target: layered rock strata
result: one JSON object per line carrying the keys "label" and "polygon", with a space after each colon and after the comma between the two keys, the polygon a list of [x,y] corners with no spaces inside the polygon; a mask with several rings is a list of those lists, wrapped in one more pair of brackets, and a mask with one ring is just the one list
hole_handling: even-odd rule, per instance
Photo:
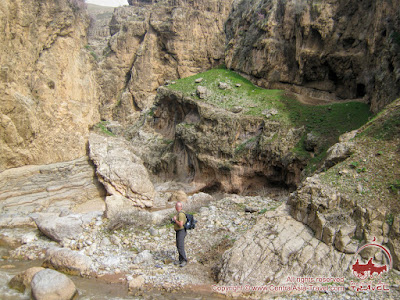
{"label": "layered rock strata", "polygon": [[251,76],[259,85],[272,88],[283,88],[314,97],[326,99],[362,99],[371,102],[372,111],[378,111],[396,98],[400,93],[400,36],[399,1],[376,1],[372,0],[360,2],[348,1],[325,1],[236,0],[225,27],[228,43],[225,62],[228,67]]}
{"label": "layered rock strata", "polygon": [[64,210],[69,211],[82,204],[88,202],[104,203],[105,190],[95,177],[95,171],[93,167],[90,163],[88,157],[83,157],[79,159],[67,162],[36,166],[28,166],[7,170],[0,174],[0,206],[2,213],[2,219],[15,214],[26,215],[35,212],[59,212]]}

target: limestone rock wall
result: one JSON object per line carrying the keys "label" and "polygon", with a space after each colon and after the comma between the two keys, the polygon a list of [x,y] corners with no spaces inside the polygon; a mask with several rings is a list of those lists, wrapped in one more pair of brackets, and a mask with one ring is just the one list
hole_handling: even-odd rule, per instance
{"label": "limestone rock wall", "polygon": [[251,76],[257,84],[271,88],[284,88],[306,95],[326,99],[361,99],[371,102],[372,111],[378,111],[400,95],[400,22],[399,13],[400,1],[369,0],[365,1],[333,1],[325,0],[321,1],[243,0],[234,0],[233,9],[226,23],[226,32],[228,42],[225,61],[228,67]]}
{"label": "limestone rock wall", "polygon": [[132,6],[117,8],[114,13],[110,26],[111,36],[108,47],[110,51],[105,59],[101,62],[98,77],[103,88],[102,101],[102,118],[109,120],[113,118],[122,122],[128,122],[135,118],[135,112],[151,107],[158,86],[163,85],[166,80],[172,80],[198,73],[217,65],[223,63],[225,44],[224,23],[229,13],[232,0],[216,0],[196,1],[132,1]]}
{"label": "limestone rock wall", "polygon": [[98,122],[99,118],[97,97],[98,89],[92,69],[91,57],[85,48],[88,20],[84,7],[84,2],[79,0],[40,1],[36,0],[4,0],[0,4],[0,82],[0,172],[6,169],[31,164],[45,164],[75,159],[86,154],[86,146],[89,127]]}

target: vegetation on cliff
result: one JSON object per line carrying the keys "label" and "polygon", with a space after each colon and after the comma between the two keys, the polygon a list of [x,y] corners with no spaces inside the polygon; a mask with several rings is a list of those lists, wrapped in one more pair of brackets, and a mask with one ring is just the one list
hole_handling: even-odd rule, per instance
{"label": "vegetation on cliff", "polygon": [[[310,161],[309,171],[315,170],[319,162],[325,157],[326,151],[329,147],[338,141],[338,137],[344,133],[358,128],[367,122],[371,114],[367,104],[359,102],[341,102],[322,105],[310,105],[299,102],[294,94],[288,93],[282,90],[271,90],[258,87],[238,74],[223,67],[219,67],[196,75],[178,80],[169,86],[170,89],[180,92],[199,101],[204,101],[217,107],[232,111],[239,107],[243,109],[241,113],[250,116],[261,117],[268,121],[277,122],[282,126],[288,128],[304,128],[304,133],[293,151],[296,155]],[[306,149],[307,134],[312,134],[316,140],[315,150]],[[195,93],[198,86],[206,87],[207,96],[202,99]]]}
{"label": "vegetation on cliff", "polygon": [[387,208],[391,211],[387,216],[387,220],[389,224],[393,223],[393,215],[400,212],[400,198],[399,194],[400,186],[400,157],[399,153],[400,149],[400,99],[391,104],[384,110],[361,128],[354,140],[357,146],[351,157],[329,169],[321,177],[324,182],[330,185],[340,192],[346,195],[360,203],[367,204],[377,207],[383,206]]}

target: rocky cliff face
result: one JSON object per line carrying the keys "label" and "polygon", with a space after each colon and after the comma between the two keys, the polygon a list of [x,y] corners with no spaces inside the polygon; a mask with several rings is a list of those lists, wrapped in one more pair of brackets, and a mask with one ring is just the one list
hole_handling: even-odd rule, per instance
{"label": "rocky cliff face", "polygon": [[[136,145],[136,154],[141,156],[147,166],[153,173],[166,180],[174,179],[178,181],[192,183],[195,190],[212,191],[221,191],[239,193],[249,190],[259,190],[271,185],[282,185],[294,188],[300,181],[300,173],[306,163],[292,152],[293,147],[297,144],[301,137],[303,129],[288,128],[281,123],[259,117],[240,114],[225,110],[184,95],[180,92],[164,87],[159,87],[157,95],[155,105],[151,114],[147,116],[147,125],[152,128],[143,128],[139,125],[135,128],[131,128],[129,134],[132,143]],[[146,121],[144,116],[138,123],[142,124]],[[275,134],[283,138],[274,138]]]}
{"label": "rocky cliff face", "polygon": [[330,99],[361,99],[370,101],[372,110],[376,112],[395,99],[400,94],[400,36],[399,1],[322,1],[236,0],[233,5],[233,9],[226,24],[226,31],[228,43],[226,54],[226,66],[249,75],[261,86],[290,89],[296,92],[319,98]]}
{"label": "rocky cliff face", "polygon": [[91,51],[92,55],[96,59],[106,54],[108,42],[110,38],[110,22],[112,18],[114,9],[113,7],[105,7],[92,4],[87,4],[87,8],[90,18],[90,24],[88,32],[88,38],[89,44],[87,47]]}
{"label": "rocky cliff face", "polygon": [[166,80],[172,80],[198,73],[223,62],[225,45],[224,23],[229,13],[232,1],[209,0],[207,1],[131,1],[132,6],[117,8],[114,13],[110,26],[111,34],[107,56],[100,64],[99,79],[103,88],[102,101],[102,117],[109,120],[113,118],[125,122],[136,118],[135,111],[143,110],[150,107],[154,99],[157,87],[164,84]]}
{"label": "rocky cliff face", "polygon": [[30,164],[43,164],[74,159],[85,155],[89,127],[99,120],[97,96],[97,89],[90,56],[85,49],[88,20],[83,10],[83,1],[37,1],[33,0],[23,1],[6,1],[0,2],[0,27],[2,32],[0,46],[0,96],[1,100],[0,111],[0,171],[13,167]]}
{"label": "rocky cliff face", "polygon": [[368,247],[356,254],[363,245],[373,242],[383,245],[390,250],[394,268],[400,269],[400,216],[399,211],[400,175],[397,169],[399,162],[400,132],[399,117],[400,100],[396,100],[389,105],[373,120],[351,134],[342,135],[340,144],[345,148],[351,138],[353,142],[353,148],[334,163],[332,167],[303,181],[300,187],[290,195],[287,206],[282,206],[276,211],[266,213],[253,228],[238,240],[231,249],[224,254],[220,278],[223,284],[241,283],[263,284],[266,279],[274,283],[283,283],[288,273],[298,276],[344,276],[351,275],[351,266],[358,258],[365,263],[371,258],[383,265],[389,263],[383,254],[374,247]]}

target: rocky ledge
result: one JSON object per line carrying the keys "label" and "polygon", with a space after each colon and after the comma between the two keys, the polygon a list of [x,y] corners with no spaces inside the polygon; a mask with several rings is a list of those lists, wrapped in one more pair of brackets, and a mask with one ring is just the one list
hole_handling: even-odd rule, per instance
{"label": "rocky ledge", "polygon": [[[303,128],[289,128],[278,122],[259,117],[246,115],[225,110],[184,95],[166,87],[160,87],[157,94],[155,107],[148,113],[143,115],[138,124],[129,128],[126,135],[132,144],[139,145],[135,150],[152,173],[162,178],[173,178],[178,181],[189,182],[196,186],[197,190],[209,191],[242,192],[246,190],[263,189],[266,185],[285,184],[290,187],[295,187],[300,181],[300,174],[305,163],[291,151],[299,141],[303,132]],[[153,153],[151,157],[145,154],[149,152]],[[148,151],[139,150],[144,146]]]}

